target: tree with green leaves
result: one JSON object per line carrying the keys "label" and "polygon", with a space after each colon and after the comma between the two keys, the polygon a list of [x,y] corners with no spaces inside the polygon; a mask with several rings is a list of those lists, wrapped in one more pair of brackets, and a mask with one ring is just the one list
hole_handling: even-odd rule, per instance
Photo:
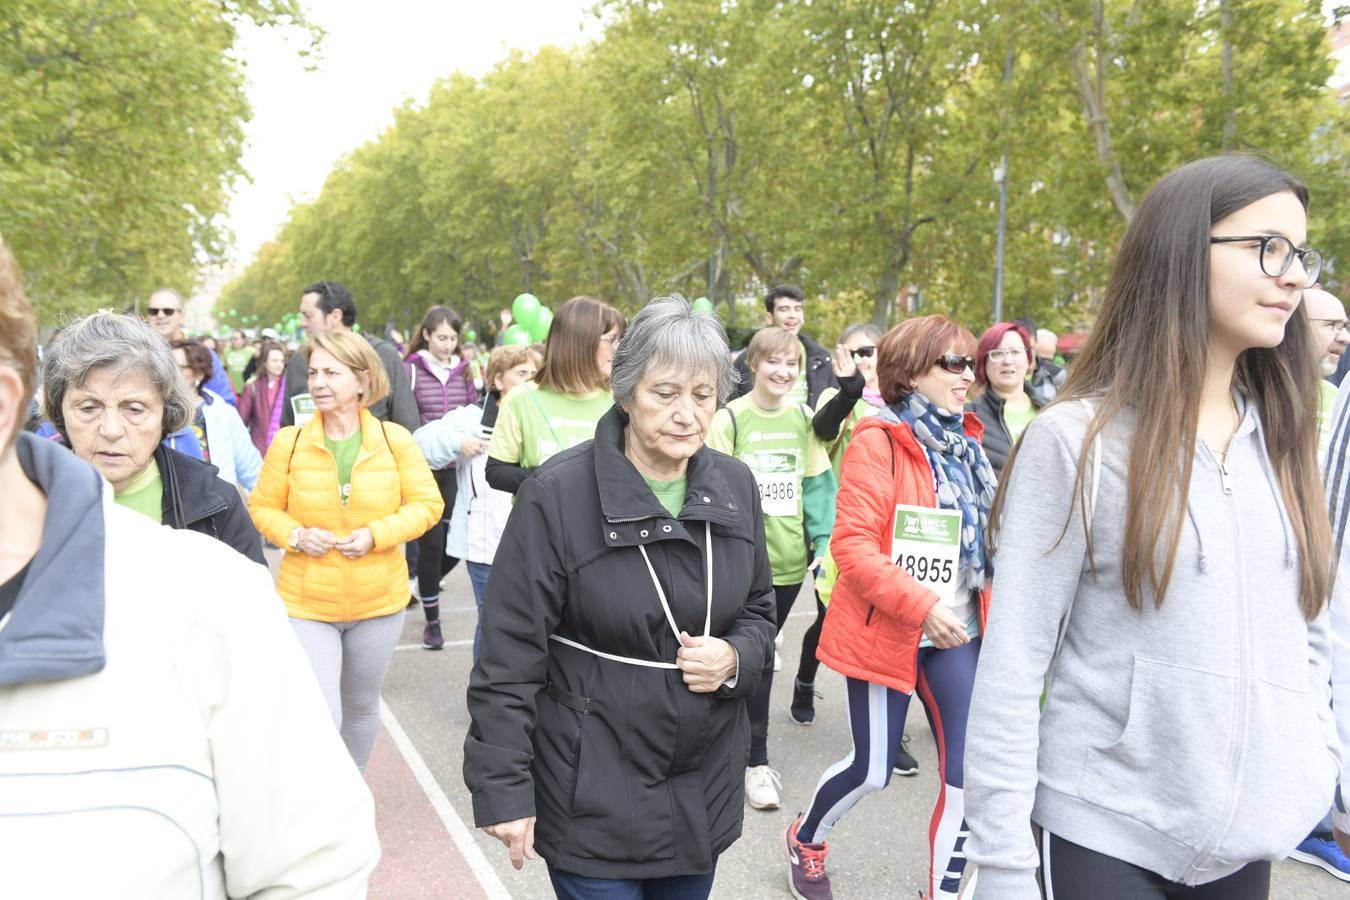
{"label": "tree with green leaves", "polygon": [[8,0],[0,10],[0,230],[25,267],[29,291],[43,320],[101,305],[121,306],[163,284],[190,291],[200,262],[222,258],[227,236],[220,225],[232,182],[243,175],[240,163],[243,124],[250,115],[243,88],[243,62],[232,55],[239,24],[306,26],[297,0]]}

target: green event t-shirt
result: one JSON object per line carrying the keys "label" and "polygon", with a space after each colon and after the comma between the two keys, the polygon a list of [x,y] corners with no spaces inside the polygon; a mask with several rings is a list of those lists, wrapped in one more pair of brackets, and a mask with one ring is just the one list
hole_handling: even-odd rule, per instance
{"label": "green event t-shirt", "polygon": [[1008,430],[1011,440],[1015,443],[1019,438],[1021,434],[1038,413],[1036,407],[1030,403],[1024,410],[1016,411],[1005,403],[1003,410],[1004,423]]}
{"label": "green event t-shirt", "polygon": [[252,346],[246,345],[240,348],[228,347],[224,353],[224,364],[231,384],[236,394],[240,393],[244,384],[243,373],[250,359],[252,359],[256,352]]}
{"label": "green event t-shirt", "polygon": [[[849,416],[841,423],[839,435],[827,447],[836,481],[840,482],[840,469],[845,452],[851,440],[855,427],[862,418],[876,414],[879,410],[863,399],[859,398]],[[832,387],[824,390],[819,398],[818,410],[822,408],[839,393],[839,389]]]}
{"label": "green event t-shirt", "polygon": [[114,500],[117,504],[145,515],[157,523],[162,524],[163,483],[157,463],[152,456],[147,467],[123,490],[115,493]]}
{"label": "green event t-shirt", "polygon": [[601,390],[578,396],[559,393],[532,383],[527,383],[508,393],[500,408],[488,452],[490,457],[499,461],[528,468],[536,467],[556,454],[593,438],[597,422],[612,408],[613,398],[609,392]]}
{"label": "green event t-shirt", "polygon": [[775,585],[790,585],[804,581],[807,569],[807,549],[804,534],[803,480],[831,470],[831,464],[824,446],[813,433],[809,409],[801,405],[784,405],[780,410],[766,411],[753,404],[753,395],[746,395],[733,401],[716,413],[709,428],[707,446],[732,455],[746,464],[755,475],[765,520],[765,537]]}
{"label": "green event t-shirt", "polygon": [[335,440],[325,436],[324,441],[325,446],[333,456],[337,465],[339,492],[342,505],[346,506],[350,496],[351,486],[351,472],[360,450],[362,435],[359,430],[347,438]]}
{"label": "green event t-shirt", "polygon": [[687,492],[687,476],[667,481],[653,479],[643,475],[643,480],[652,491],[656,498],[672,517],[677,517],[682,510]]}

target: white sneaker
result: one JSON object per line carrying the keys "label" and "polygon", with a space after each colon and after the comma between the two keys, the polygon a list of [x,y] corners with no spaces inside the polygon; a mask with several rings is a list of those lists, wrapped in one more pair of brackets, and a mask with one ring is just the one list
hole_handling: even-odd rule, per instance
{"label": "white sneaker", "polygon": [[762,810],[775,810],[781,807],[780,791],[781,787],[781,776],[767,765],[747,767],[745,777],[745,790],[747,801],[752,808]]}

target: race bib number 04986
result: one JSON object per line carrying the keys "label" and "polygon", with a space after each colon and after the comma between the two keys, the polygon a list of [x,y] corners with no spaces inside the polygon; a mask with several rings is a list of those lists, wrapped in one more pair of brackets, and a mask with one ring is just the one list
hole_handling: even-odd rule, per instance
{"label": "race bib number 04986", "polygon": [[795,515],[797,511],[798,491],[798,483],[795,473],[777,473],[767,474],[755,473],[762,509],[766,515],[787,517]]}

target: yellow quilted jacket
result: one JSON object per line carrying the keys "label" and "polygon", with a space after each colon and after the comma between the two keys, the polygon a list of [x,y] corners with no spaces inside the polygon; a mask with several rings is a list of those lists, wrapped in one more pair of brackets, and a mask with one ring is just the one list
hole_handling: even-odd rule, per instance
{"label": "yellow quilted jacket", "polygon": [[248,504],[258,531],[283,549],[296,527],[321,527],[341,538],[358,528],[369,527],[375,547],[363,557],[350,560],[334,549],[319,558],[287,550],[282,561],[277,586],[291,617],[332,622],[366,619],[391,614],[406,607],[409,601],[408,572],[401,544],[416,539],[440,520],[444,504],[428,465],[409,432],[395,423],[382,423],[365,410],[361,411],[361,448],[352,469],[350,498],[345,508],[340,501],[336,460],[325,446],[321,413],[301,427],[281,428],[267,452],[261,474]]}

